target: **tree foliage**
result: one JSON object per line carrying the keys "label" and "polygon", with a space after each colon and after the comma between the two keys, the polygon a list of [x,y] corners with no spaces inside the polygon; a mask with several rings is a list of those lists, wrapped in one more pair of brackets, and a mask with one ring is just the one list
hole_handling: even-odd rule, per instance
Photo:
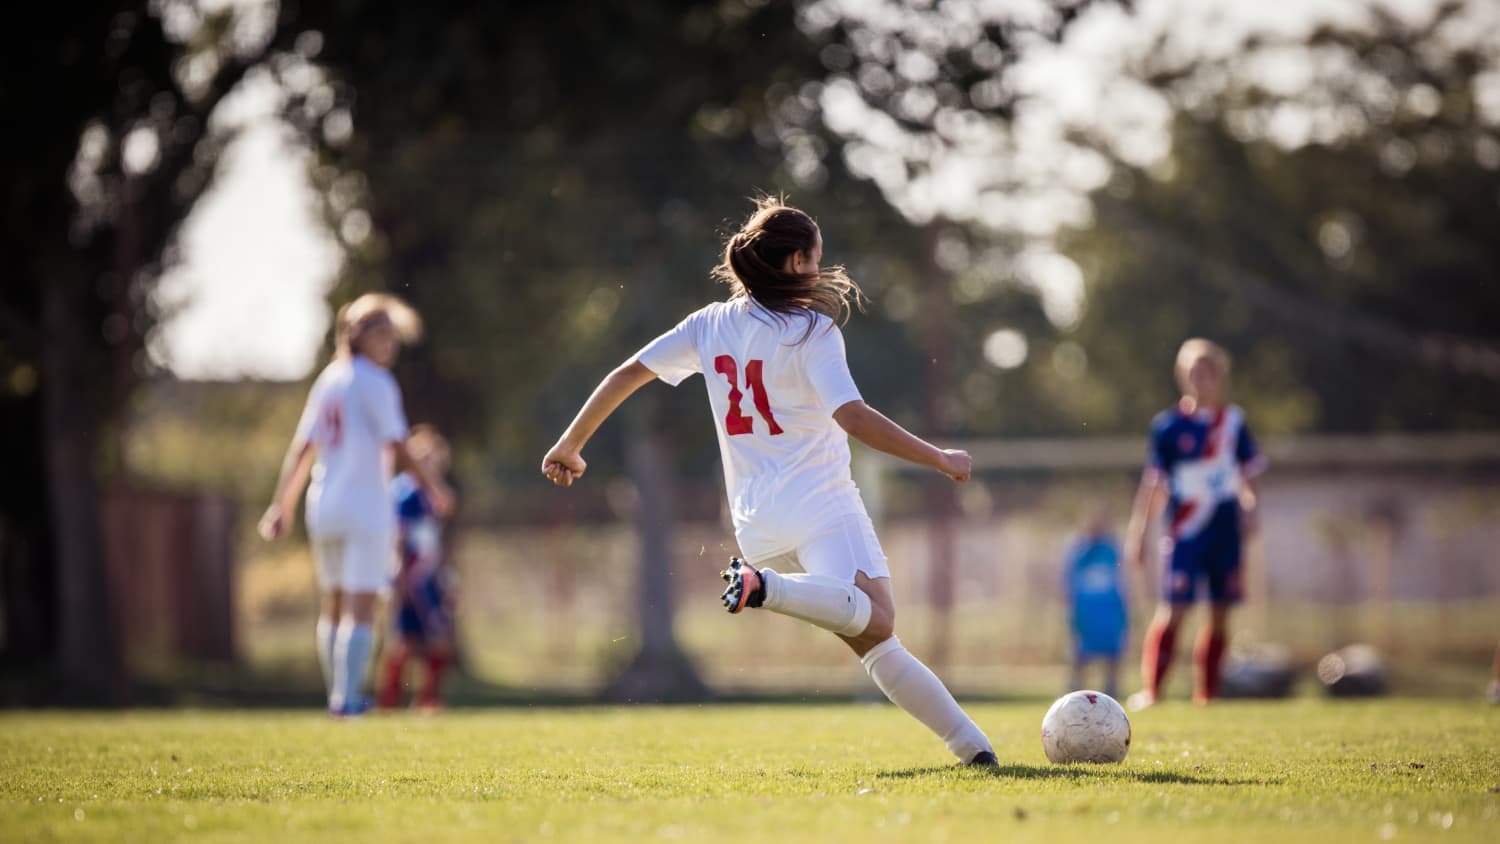
{"label": "tree foliage", "polygon": [[[1112,394],[1112,401],[1096,401],[1108,426],[1127,429],[1170,395],[1170,367],[1177,339],[1192,335],[1215,336],[1236,352],[1237,391],[1266,429],[1350,431],[1492,429],[1500,419],[1500,334],[1489,315],[1500,312],[1500,243],[1493,237],[1500,210],[1500,113],[1484,113],[1482,86],[1500,64],[1494,45],[1464,36],[1477,4],[1449,3],[1418,23],[1378,14],[1370,26],[1322,27],[1302,43],[1254,39],[1226,60],[1181,66],[1145,61],[1140,73],[1176,106],[1170,158],[1144,169],[1118,165],[1115,181],[1094,196],[1098,222],[1066,239],[1089,280],[1088,310],[1074,336],[1089,350],[1093,365],[1084,394]],[[1274,85],[1255,72],[1273,62],[1304,62],[1316,85]]]}

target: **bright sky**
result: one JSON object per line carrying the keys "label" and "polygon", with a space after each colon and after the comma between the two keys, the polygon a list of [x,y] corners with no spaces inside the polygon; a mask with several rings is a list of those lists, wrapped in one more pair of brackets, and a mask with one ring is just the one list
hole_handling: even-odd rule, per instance
{"label": "bright sky", "polygon": [[289,142],[283,126],[273,116],[278,98],[272,81],[258,77],[222,107],[229,122],[244,127],[221,161],[218,179],[185,223],[181,238],[182,262],[161,281],[157,298],[172,311],[149,346],[154,357],[182,378],[201,379],[248,377],[297,380],[314,367],[330,318],[325,296],[341,263],[341,251],[320,222],[316,195],[306,180],[307,153]]}
{"label": "bright sky", "polygon": [[[1145,163],[1165,153],[1165,104],[1115,73],[1126,56],[1150,44],[1155,32],[1170,32],[1168,48],[1215,56],[1232,49],[1246,29],[1290,35],[1321,21],[1360,21],[1372,2],[1403,15],[1421,16],[1435,0],[1310,0],[1252,3],[1241,0],[1142,0],[1135,18],[1108,11],[1079,26],[1062,47],[1039,52],[1018,70],[1017,82],[1047,106],[1018,124],[1014,146],[999,148],[983,132],[975,132],[972,145],[935,163],[929,176],[888,194],[908,214],[918,220],[939,213],[1045,237],[1056,225],[1088,214],[1080,196],[1104,179],[1102,165],[1057,140],[1063,124],[1081,119],[1109,127],[1124,158]],[[224,118],[245,128],[221,165],[220,178],[183,227],[182,263],[163,280],[159,297],[174,310],[151,343],[153,357],[183,378],[300,378],[312,370],[329,321],[326,293],[340,263],[339,247],[317,219],[316,199],[305,178],[306,154],[283,142],[274,114],[278,94],[270,81],[261,78],[224,106]],[[869,113],[833,84],[820,101],[831,128],[857,127],[871,142],[851,148],[850,165],[881,182],[903,169],[901,142],[889,117]],[[1022,256],[1022,266],[1056,323],[1065,324],[1078,313],[1083,289],[1082,276],[1070,260],[1044,249]],[[880,0],[823,0],[812,5],[888,25],[900,25],[902,4]]]}

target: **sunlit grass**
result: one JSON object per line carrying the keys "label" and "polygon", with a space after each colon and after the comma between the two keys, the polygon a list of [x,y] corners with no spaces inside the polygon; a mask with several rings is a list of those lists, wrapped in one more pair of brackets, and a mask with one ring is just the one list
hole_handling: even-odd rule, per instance
{"label": "sunlit grass", "polygon": [[1035,704],[982,705],[973,711],[999,744],[1003,767],[993,772],[954,768],[937,741],[890,705],[466,710],[431,719],[396,715],[337,724],[314,712],[218,712],[103,714],[9,714],[0,717],[0,824],[5,840],[408,840],[959,841],[1247,841],[1500,840],[1500,708],[1465,702],[1398,701],[1355,703],[1302,700],[1288,703],[1228,704],[1206,710],[1170,703],[1136,715],[1134,750],[1121,767],[1063,767],[1046,764],[1037,735],[1042,706]]}

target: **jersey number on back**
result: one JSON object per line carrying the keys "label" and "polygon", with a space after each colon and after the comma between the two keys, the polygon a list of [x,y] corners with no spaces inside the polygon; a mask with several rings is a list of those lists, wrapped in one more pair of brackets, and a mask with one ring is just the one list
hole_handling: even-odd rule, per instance
{"label": "jersey number on back", "polygon": [[[720,355],[715,358],[715,371],[724,376],[730,388],[728,396],[731,405],[725,419],[725,430],[728,435],[753,434],[753,418],[741,413],[741,401],[743,395],[738,382],[738,365],[735,359],[728,355]],[[756,410],[766,422],[771,435],[783,434],[783,430],[775,420],[762,379],[763,361],[759,359],[751,359],[745,365],[745,382],[752,394],[752,399]]]}
{"label": "jersey number on back", "polygon": [[342,403],[337,400],[333,400],[326,403],[323,407],[323,426],[325,434],[325,446],[330,449],[335,449],[339,447],[342,441],[343,425]]}

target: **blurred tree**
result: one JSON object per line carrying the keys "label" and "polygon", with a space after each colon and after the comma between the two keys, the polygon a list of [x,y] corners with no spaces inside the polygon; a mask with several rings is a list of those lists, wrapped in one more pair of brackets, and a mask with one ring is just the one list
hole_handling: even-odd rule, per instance
{"label": "blurred tree", "polygon": [[275,18],[275,6],[247,2],[207,15],[191,2],[45,4],[28,10],[22,37],[5,52],[5,83],[0,86],[0,108],[15,121],[3,140],[4,220],[0,230],[10,268],[0,295],[0,406],[6,483],[0,486],[0,567],[3,577],[4,661],[16,666],[55,666],[67,693],[94,699],[119,699],[123,686],[117,627],[101,536],[99,491],[117,465],[118,450],[109,435],[139,371],[142,340],[156,316],[150,296],[177,226],[211,179],[217,152],[225,139],[210,123],[210,115],[265,50]]}
{"label": "blurred tree", "polygon": [[[318,59],[330,80],[289,103],[289,115],[324,143],[331,167],[321,173],[334,223],[350,250],[345,288],[382,287],[408,297],[426,317],[432,338],[400,364],[414,412],[482,444],[494,457],[497,476],[525,486],[527,497],[569,495],[539,488],[535,462],[606,369],[701,304],[725,294],[706,279],[723,232],[750,211],[747,194],[788,184],[771,111],[822,71],[787,2],[594,3],[586,14],[562,4],[414,4],[372,0],[306,8],[303,23],[325,35]],[[670,391],[655,387],[644,390],[590,452],[599,480],[622,468],[631,476],[642,537],[638,606],[642,651],[608,694],[633,699],[697,696],[704,690],[672,635],[674,561],[672,464],[685,458],[701,472],[715,448],[696,389]],[[814,212],[831,210],[810,196]]]}
{"label": "blurred tree", "polygon": [[[1224,60],[1171,66],[1159,58],[1173,51],[1152,50],[1139,72],[1176,107],[1170,158],[1143,168],[1117,162],[1115,180],[1093,197],[1098,223],[1064,240],[1089,280],[1088,309],[1071,338],[1089,350],[1088,386],[1078,392],[1102,429],[1136,431],[1172,396],[1171,363],[1180,338],[1203,334],[1223,341],[1236,355],[1235,390],[1263,431],[1493,430],[1500,422],[1500,287],[1500,238],[1500,109],[1484,107],[1500,63],[1500,51],[1467,16],[1485,5],[1454,1],[1416,20],[1375,12],[1371,25],[1318,29],[1304,41],[1252,40]],[[1262,70],[1274,61],[1284,74],[1311,73],[1313,85],[1277,86]]]}
{"label": "blurred tree", "polygon": [[[820,53],[829,74],[803,124],[832,134],[853,172],[872,181],[913,222],[939,227],[937,264],[951,273],[956,351],[948,393],[966,431],[983,434],[1136,432],[1172,395],[1170,364],[1179,341],[1195,332],[1221,338],[1238,354],[1236,390],[1266,431],[1493,428],[1499,419],[1500,346],[1485,315],[1495,312],[1497,174],[1500,170],[1500,60],[1494,3],[1455,0],[1397,13],[1373,4],[1305,35],[1247,36],[1238,47],[1199,47],[1165,17],[1160,37],[1137,51],[1130,36],[1117,39],[1127,78],[1099,86],[1120,106],[1081,116],[1046,107],[1041,77],[1080,70],[1044,62],[1018,74],[1032,50],[1049,55],[1079,28],[1089,29],[1093,73],[1108,73],[1098,54],[1100,35],[1151,22],[1125,17],[1133,3],[1077,2],[1010,7],[958,0],[945,3],[806,4],[802,26],[827,42]],[[1059,240],[1043,199],[1055,187],[1089,194],[1077,228]],[[1170,135],[1166,159],[1152,154],[1156,118]],[[1087,292],[1079,302],[1056,293],[1074,288]],[[1039,157],[1036,136],[1052,139]]]}

